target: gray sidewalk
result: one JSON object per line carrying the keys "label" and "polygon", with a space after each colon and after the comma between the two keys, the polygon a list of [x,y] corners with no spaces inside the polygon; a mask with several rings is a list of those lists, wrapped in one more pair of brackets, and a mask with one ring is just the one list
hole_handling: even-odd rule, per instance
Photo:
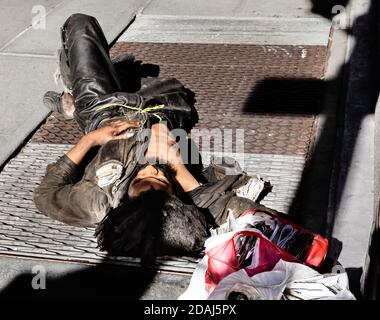
{"label": "gray sidewalk", "polygon": [[300,0],[281,1],[277,0],[267,1],[219,1],[218,5],[200,0],[192,1],[182,1],[180,6],[174,1],[163,1],[153,0],[141,13],[127,31],[120,37],[119,41],[158,42],[187,43],[216,43],[237,44],[306,45],[327,45],[331,26],[331,22],[311,12],[312,7],[310,1]]}
{"label": "gray sidewalk", "polygon": [[[375,43],[378,43],[378,15],[375,2],[368,0],[356,0],[350,2],[350,24],[353,28],[349,37],[348,44],[347,68],[348,74],[347,93],[345,97],[345,107],[342,122],[343,127],[339,157],[336,162],[337,180],[336,189],[332,201],[330,228],[333,236],[343,242],[343,249],[339,259],[345,267],[359,278],[365,273],[365,262],[370,243],[371,229],[374,217],[374,201],[375,171],[374,153],[375,143],[375,126],[374,115],[376,100],[373,100],[373,96],[378,94],[377,83],[378,79],[377,60]],[[361,286],[365,285],[362,278]]]}
{"label": "gray sidewalk", "polygon": [[[71,1],[67,0],[40,1],[32,0],[8,0],[2,2],[0,17],[2,21],[2,29],[0,33],[0,89],[2,93],[0,99],[0,109],[2,116],[0,122],[0,167],[8,158],[38,126],[48,114],[48,110],[42,105],[42,95],[48,90],[56,89],[53,76],[56,69],[56,63],[55,54],[60,42],[59,28],[70,14],[79,12],[96,16],[103,28],[108,41],[113,42],[130,22],[134,16],[148,1],[144,0],[125,1],[121,0],[104,1],[100,0]],[[31,22],[40,14],[46,14],[46,29],[34,29]],[[39,11],[42,7],[46,11]]]}

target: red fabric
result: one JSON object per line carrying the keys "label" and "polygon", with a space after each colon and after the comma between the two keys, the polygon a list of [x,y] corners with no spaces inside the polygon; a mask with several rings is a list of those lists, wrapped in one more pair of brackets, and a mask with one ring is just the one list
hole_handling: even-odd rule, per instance
{"label": "red fabric", "polygon": [[310,246],[305,259],[305,264],[312,266],[319,267],[320,267],[324,260],[326,256],[328,248],[328,240],[317,234],[314,238],[313,241],[312,245]]}
{"label": "red fabric", "polygon": [[[309,234],[314,236],[313,242],[309,248],[305,256],[303,263],[313,267],[320,267],[322,264],[327,254],[328,248],[328,240],[320,235],[312,232],[294,223],[282,218],[265,213],[277,219],[284,224],[288,224],[299,230],[304,233]],[[255,214],[256,210],[248,210],[242,215],[251,214]]]}
{"label": "red fabric", "polygon": [[259,258],[257,262],[257,266],[253,268],[244,268],[248,275],[252,276],[258,273],[271,270],[277,263],[281,259],[288,261],[297,261],[297,259],[272,243],[260,234],[252,231],[239,231],[234,234],[232,238],[221,244],[205,252],[208,257],[208,268],[206,272],[206,285],[210,294],[219,282],[225,277],[234,272],[242,268],[242,266],[237,261],[235,245],[235,238],[241,234],[248,236],[253,236],[259,238]]}
{"label": "red fabric", "polygon": [[[310,234],[314,236],[313,241],[309,248],[305,257],[304,261],[300,261],[295,257],[277,246],[259,233],[252,231],[238,231],[228,240],[206,251],[208,258],[208,267],[205,278],[207,290],[210,294],[219,282],[228,275],[243,268],[238,262],[236,254],[235,243],[235,238],[240,234],[257,237],[259,242],[259,258],[256,267],[250,269],[244,268],[247,273],[250,277],[259,273],[272,270],[280,259],[287,261],[304,263],[310,266],[316,267],[320,267],[326,256],[328,247],[328,240],[317,234],[315,234],[287,220],[270,215],[283,223],[291,225],[302,232]],[[255,214],[255,210],[247,210],[242,216],[249,214]]]}

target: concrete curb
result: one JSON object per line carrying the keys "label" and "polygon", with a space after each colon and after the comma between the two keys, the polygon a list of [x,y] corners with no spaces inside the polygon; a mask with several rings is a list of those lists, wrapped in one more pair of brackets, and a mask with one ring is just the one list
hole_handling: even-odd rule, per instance
{"label": "concrete curb", "polygon": [[340,129],[338,139],[339,148],[334,166],[336,172],[330,193],[329,220],[329,234],[343,242],[343,248],[340,260],[349,275],[351,290],[359,297],[363,296],[366,279],[366,253],[370,244],[370,231],[373,220],[373,187],[374,171],[373,158],[374,148],[373,144],[374,130],[373,102],[371,98],[375,89],[373,83],[374,74],[372,57],[369,53],[373,43],[373,27],[375,19],[373,15],[374,3],[369,0],[352,0],[346,10],[350,21],[346,31],[350,34],[347,39],[347,51],[344,72],[346,91],[343,97],[344,101],[339,124]]}

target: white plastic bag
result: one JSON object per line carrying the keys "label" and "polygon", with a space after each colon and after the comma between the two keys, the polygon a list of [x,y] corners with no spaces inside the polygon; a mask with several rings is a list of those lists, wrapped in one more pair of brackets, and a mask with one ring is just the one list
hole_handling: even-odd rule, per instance
{"label": "white plastic bag", "polygon": [[[211,300],[226,300],[230,296],[231,292],[239,293],[247,299],[274,300],[278,300],[282,299],[289,300],[355,300],[355,298],[349,290],[348,283],[348,278],[346,273],[334,274],[321,274],[307,266],[298,263],[288,262],[281,259],[271,271],[259,273],[250,278],[243,268],[238,271],[231,274],[222,280],[208,298]],[[252,287],[251,292],[248,287]]]}

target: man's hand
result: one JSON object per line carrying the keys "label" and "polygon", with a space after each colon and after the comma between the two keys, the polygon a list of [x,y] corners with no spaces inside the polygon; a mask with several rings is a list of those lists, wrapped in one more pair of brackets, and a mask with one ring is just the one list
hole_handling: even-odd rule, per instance
{"label": "man's hand", "polygon": [[188,192],[194,189],[200,185],[198,182],[187,169],[185,165],[181,156],[180,148],[175,139],[166,125],[162,124],[156,124],[152,126],[152,134],[149,143],[147,151],[145,155],[146,158],[158,158],[161,163],[167,163],[172,166],[176,173],[175,177],[177,181],[185,192]]}
{"label": "man's hand", "polygon": [[183,164],[183,162],[178,144],[168,128],[165,124],[154,124],[151,128],[151,136],[146,154],[145,155],[146,158],[155,158],[159,159],[161,163],[168,163],[174,166],[181,164]]}
{"label": "man's hand", "polygon": [[120,120],[111,123],[110,125],[97,129],[83,136],[77,144],[66,154],[74,163],[79,164],[90,149],[95,146],[102,145],[112,140],[121,139],[126,139],[130,137],[130,133],[124,131],[131,128],[136,128],[141,125],[137,122],[129,122]]}
{"label": "man's hand", "polygon": [[129,138],[131,134],[128,132],[124,132],[128,129],[133,128],[137,128],[140,126],[139,122],[131,122],[119,120],[114,122],[109,125],[95,130],[87,134],[83,138],[88,140],[92,146],[102,145],[106,143],[111,140],[124,139]]}

